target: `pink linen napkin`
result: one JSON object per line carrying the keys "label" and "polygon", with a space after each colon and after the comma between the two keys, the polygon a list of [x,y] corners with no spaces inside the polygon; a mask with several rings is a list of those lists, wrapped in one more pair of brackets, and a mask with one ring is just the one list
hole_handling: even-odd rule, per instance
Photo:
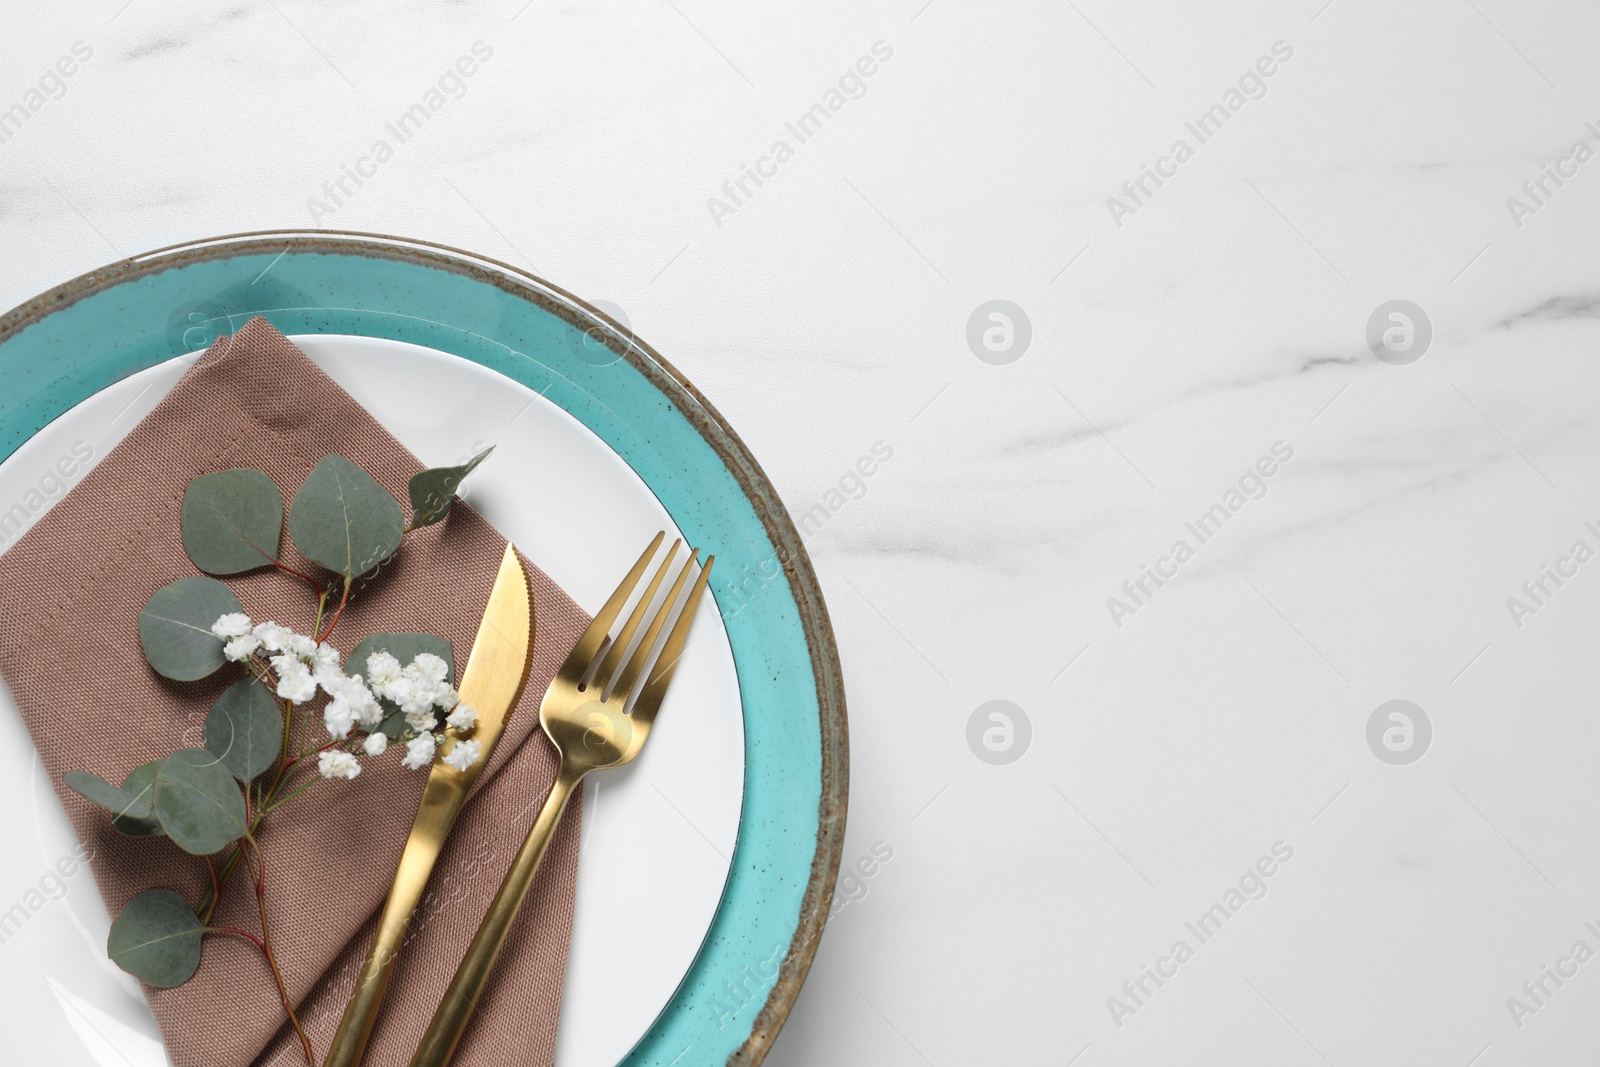
{"label": "pink linen napkin", "polygon": [[[182,547],[178,512],[186,485],[197,474],[249,466],[268,472],[288,502],[321,457],[336,452],[365,469],[404,503],[409,478],[425,466],[277,330],[259,317],[211,347],[144,421],[0,559],[0,668],[77,832],[92,852],[95,877],[112,916],[141,890],[170,887],[195,904],[210,884],[205,865],[164,838],[128,838],[113,830],[108,815],[61,785],[65,771],[84,768],[116,783],[137,765],[199,744],[205,712],[238,672],[190,684],[162,680],[144,662],[135,621],[150,594],[173,580],[197,573]],[[272,816],[261,830],[275,955],[320,1061],[338,1025],[405,843],[425,775],[403,769],[394,751],[366,760],[358,780],[325,782]],[[534,658],[525,693],[440,859],[393,974],[365,1062],[383,1067],[408,1061],[553,778],[556,756],[536,723],[541,694],[589,618],[543,572],[529,565],[535,606]],[[455,1061],[459,1064],[552,1064],[574,905],[581,798],[574,798]],[[448,638],[464,668],[506,540],[470,507],[458,500],[445,522],[408,534],[396,560],[359,586],[332,642],[346,651],[373,632],[423,630]],[[242,940],[210,935],[197,976],[176,990],[145,989],[175,1067],[304,1063],[259,950]],[[315,614],[304,583],[267,569],[226,580],[252,615],[307,632]],[[213,923],[260,931],[253,894],[240,871]],[[311,567],[284,538],[284,562],[308,573]]]}

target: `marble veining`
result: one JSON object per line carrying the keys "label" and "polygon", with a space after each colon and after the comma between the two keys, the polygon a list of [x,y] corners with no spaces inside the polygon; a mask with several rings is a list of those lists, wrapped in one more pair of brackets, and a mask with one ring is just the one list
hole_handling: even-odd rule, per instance
{"label": "marble veining", "polygon": [[[525,265],[586,300],[611,302],[735,425],[798,518],[822,501],[828,516],[808,541],[840,643],[851,713],[851,803],[846,865],[892,847],[894,862],[845,882],[804,993],[767,1062],[865,1064],[1554,1064],[1592,1059],[1600,964],[1584,963],[1537,1006],[1524,989],[1600,927],[1596,690],[1600,568],[1586,563],[1518,627],[1506,602],[1600,520],[1596,257],[1600,186],[1589,165],[1520,221],[1506,205],[1597,120],[1593,5],[1263,3],[815,2],[769,10],[715,2],[365,6],[109,0],[69,11],[34,5],[8,12],[3,108],[80,39],[96,56],[0,147],[1,301],[10,306],[121,255],[207,235],[313,223],[307,202],[477,39],[495,59],[326,224],[433,239]],[[0,980],[23,1019],[18,1048],[72,1066],[111,1062],[36,978],[73,909],[56,908],[0,947]],[[706,200],[877,39],[893,43],[893,65],[720,226]],[[1277,39],[1295,52],[1242,114],[1131,214],[1113,218],[1106,203]],[[1124,989],[1279,840],[1295,853],[1158,992]],[[1368,348],[1368,318],[1396,298],[1424,309],[1433,338],[1420,360],[1391,366]],[[1032,341],[1013,363],[984,362],[968,341],[969,316],[995,298],[1024,309]],[[1433,737],[1415,763],[1386,762],[1368,720],[1394,698],[1424,709]],[[1203,543],[1184,529],[1281,440],[1295,455]],[[1028,718],[1024,755],[984,748],[988,701],[1007,700]],[[895,457],[834,509],[827,490],[879,438]],[[1133,603],[1123,591],[1183,538],[1194,555]],[[0,903],[38,877],[32,859],[0,877]]]}

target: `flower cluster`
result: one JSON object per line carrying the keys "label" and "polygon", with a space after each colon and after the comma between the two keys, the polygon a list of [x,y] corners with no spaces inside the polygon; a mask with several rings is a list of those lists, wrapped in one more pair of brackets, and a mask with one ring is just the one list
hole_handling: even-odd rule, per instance
{"label": "flower cluster", "polygon": [[[444,738],[439,717],[459,734],[469,733],[476,725],[477,715],[448,682],[449,666],[441,657],[423,651],[406,666],[386,650],[368,655],[367,675],[345,675],[339,650],[270,621],[256,624],[244,613],[231,613],[220,616],[210,629],[223,642],[226,659],[252,665],[278,697],[292,704],[305,704],[323,693],[329,698],[323,709],[323,721],[332,741],[318,752],[318,770],[323,778],[355,778],[362,770],[351,735],[357,728],[366,734],[358,746],[367,756],[381,756],[392,739],[405,742],[402,765],[410,770],[430,766]],[[463,772],[481,757],[480,741],[458,738],[441,762]],[[382,700],[390,701],[404,717],[404,727],[393,736],[379,728],[387,716]]]}

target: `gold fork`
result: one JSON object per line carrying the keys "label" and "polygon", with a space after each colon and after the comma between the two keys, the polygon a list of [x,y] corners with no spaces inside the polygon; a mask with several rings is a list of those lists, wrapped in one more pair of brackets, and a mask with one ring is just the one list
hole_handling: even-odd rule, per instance
{"label": "gold fork", "polygon": [[[449,1063],[569,800],[589,771],[622,766],[632,761],[643,747],[673,674],[715,558],[706,558],[657,657],[650,657],[698,557],[698,549],[691,551],[660,605],[651,613],[658,589],[674,564],[682,540],[675,540],[614,640],[608,634],[664,539],[659,532],[577,642],[551,682],[540,706],[540,723],[561,759],[556,776],[542,809],[511,866],[411,1061],[411,1067],[444,1067]],[[651,618],[632,655],[623,662],[646,615]]]}

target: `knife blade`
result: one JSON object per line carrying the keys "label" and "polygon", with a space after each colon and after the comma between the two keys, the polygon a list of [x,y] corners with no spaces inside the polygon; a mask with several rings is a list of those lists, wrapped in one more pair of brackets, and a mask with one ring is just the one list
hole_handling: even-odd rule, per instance
{"label": "knife blade", "polygon": [[[534,614],[528,579],[514,546],[508,543],[458,690],[461,701],[478,711],[473,737],[482,747],[480,758],[463,772],[436,761],[432,768],[372,944],[327,1057],[324,1067],[353,1067],[361,1061],[397,953],[403,943],[407,924],[421,899],[431,871],[469,791],[487,763],[527,679],[533,646]],[[447,753],[456,733],[452,728],[440,754]]]}

